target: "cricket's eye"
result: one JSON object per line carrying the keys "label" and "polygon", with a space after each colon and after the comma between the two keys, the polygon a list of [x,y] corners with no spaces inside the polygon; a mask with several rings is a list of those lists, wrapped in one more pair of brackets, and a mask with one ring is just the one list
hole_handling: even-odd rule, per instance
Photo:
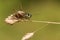
{"label": "cricket's eye", "polygon": [[33,16],[29,14],[28,16],[31,17]]}

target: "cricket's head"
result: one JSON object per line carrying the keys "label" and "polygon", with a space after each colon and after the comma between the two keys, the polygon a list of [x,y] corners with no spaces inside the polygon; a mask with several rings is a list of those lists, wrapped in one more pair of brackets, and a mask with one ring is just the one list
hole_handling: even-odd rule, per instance
{"label": "cricket's head", "polygon": [[25,15],[25,19],[26,17],[27,19],[32,17],[32,14],[28,13],[26,13]]}

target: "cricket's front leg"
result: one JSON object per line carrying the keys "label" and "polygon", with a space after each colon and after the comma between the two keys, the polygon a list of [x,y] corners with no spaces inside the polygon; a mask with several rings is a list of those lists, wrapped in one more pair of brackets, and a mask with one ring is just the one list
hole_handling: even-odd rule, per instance
{"label": "cricket's front leg", "polygon": [[18,22],[23,22],[25,20],[21,19],[18,19]]}
{"label": "cricket's front leg", "polygon": [[30,21],[30,19],[24,19],[25,23],[26,22]]}

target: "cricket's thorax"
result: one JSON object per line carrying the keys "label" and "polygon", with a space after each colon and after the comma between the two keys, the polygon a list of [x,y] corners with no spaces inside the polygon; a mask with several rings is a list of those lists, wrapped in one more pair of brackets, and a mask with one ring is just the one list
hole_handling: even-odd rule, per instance
{"label": "cricket's thorax", "polygon": [[18,19],[24,18],[23,17],[23,16],[19,14],[15,14],[14,16]]}
{"label": "cricket's thorax", "polygon": [[17,13],[23,16],[25,13],[24,11],[18,11]]}
{"label": "cricket's thorax", "polygon": [[19,11],[12,16],[17,17],[15,18],[20,19],[24,18],[24,16],[25,12],[21,11]]}

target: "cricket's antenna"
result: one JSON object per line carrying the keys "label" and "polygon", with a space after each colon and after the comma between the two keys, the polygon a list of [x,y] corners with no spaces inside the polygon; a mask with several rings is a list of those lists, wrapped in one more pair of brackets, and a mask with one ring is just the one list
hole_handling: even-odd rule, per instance
{"label": "cricket's antenna", "polygon": [[24,11],[25,12],[29,12],[27,10],[22,7],[24,6],[22,2],[24,1],[22,0],[20,0],[20,10]]}
{"label": "cricket's antenna", "polygon": [[23,8],[22,0],[20,0],[20,10],[23,11],[24,11]]}
{"label": "cricket's antenna", "polygon": [[33,32],[35,33],[40,30],[46,27],[48,24],[45,25],[41,28],[37,29],[34,31]]}

